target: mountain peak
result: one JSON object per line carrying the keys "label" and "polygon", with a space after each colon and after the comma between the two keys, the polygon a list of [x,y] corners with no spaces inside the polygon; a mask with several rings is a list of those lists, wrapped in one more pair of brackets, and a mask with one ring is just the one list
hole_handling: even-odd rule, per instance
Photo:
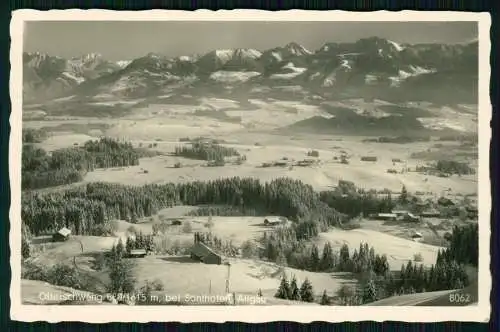
{"label": "mountain peak", "polygon": [[98,58],[100,58],[103,56],[99,53],[90,53],[85,55],[81,58],[84,60],[85,60],[89,61],[94,60]]}
{"label": "mountain peak", "polygon": [[119,60],[115,62],[120,68],[124,68],[128,66],[132,61],[130,60]]}
{"label": "mountain peak", "polygon": [[152,52],[147,53],[144,57],[145,58],[156,58],[154,59],[160,58],[160,55],[156,53]]}
{"label": "mountain peak", "polygon": [[295,55],[308,55],[312,54],[312,52],[306,49],[306,48],[299,44],[295,42],[289,42],[284,48],[288,50],[291,53]]}
{"label": "mountain peak", "polygon": [[90,54],[86,54],[79,57],[73,57],[71,62],[81,63],[82,64],[88,64],[93,63],[97,61],[102,60],[102,55],[98,53],[88,53]]}
{"label": "mountain peak", "polygon": [[[52,92],[52,97],[63,91],[70,93],[71,89],[85,81],[85,93],[91,93],[86,89],[123,91],[123,86],[142,86],[147,91],[169,90],[194,84],[204,87],[206,83],[221,82],[233,82],[270,86],[286,82],[319,93],[332,93],[347,88],[363,93],[368,87],[385,98],[399,91],[405,92],[400,98],[420,98],[424,95],[437,99],[442,97],[434,95],[434,84],[446,85],[451,81],[447,77],[456,73],[460,79],[457,83],[459,89],[465,90],[469,80],[474,81],[477,61],[477,41],[467,44],[448,45],[440,44],[404,44],[378,37],[369,37],[354,42],[326,43],[313,53],[294,41],[261,52],[252,48],[211,49],[208,53],[185,56],[170,57],[156,53],[150,53],[130,61],[105,61],[98,53],[91,53],[78,58],[67,60],[37,52],[24,54],[24,67],[32,74],[26,85],[34,96],[47,96],[49,84],[39,85],[40,80],[49,82],[61,90]],[[147,93],[140,89],[131,91],[131,95],[140,96]],[[105,80],[95,80],[115,72]],[[219,89],[210,85],[205,87]],[[120,97],[122,92],[116,92]]]}
{"label": "mountain peak", "polygon": [[261,57],[262,53],[259,51],[255,49],[247,48],[239,48],[235,50],[234,55],[237,56],[241,57],[257,59]]}

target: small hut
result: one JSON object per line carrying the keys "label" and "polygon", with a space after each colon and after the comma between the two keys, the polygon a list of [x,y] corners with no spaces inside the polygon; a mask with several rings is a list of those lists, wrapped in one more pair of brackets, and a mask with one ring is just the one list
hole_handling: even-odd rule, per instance
{"label": "small hut", "polygon": [[444,197],[440,197],[437,202],[438,204],[439,205],[448,207],[450,206],[454,206],[455,204],[451,199]]}
{"label": "small hut", "polygon": [[278,225],[282,223],[283,223],[282,219],[278,217],[268,217],[264,219],[264,225],[268,225],[269,226],[274,225]]}
{"label": "small hut", "polygon": [[441,214],[439,211],[435,210],[428,210],[421,212],[420,216],[422,217],[429,218],[438,218],[442,215]]}
{"label": "small hut", "polygon": [[379,213],[375,215],[375,219],[380,220],[393,221],[397,220],[397,215],[393,213]]}
{"label": "small hut", "polygon": [[405,221],[414,222],[419,222],[420,220],[421,219],[417,216],[409,212],[404,215],[404,219]]}
{"label": "small hut", "polygon": [[57,232],[52,235],[52,241],[55,242],[60,242],[68,240],[71,234],[71,230],[65,227],[63,227]]}
{"label": "small hut", "polygon": [[135,249],[130,251],[129,256],[131,258],[143,258],[147,255],[147,251],[144,249]]}
{"label": "small hut", "polygon": [[414,232],[411,237],[412,237],[413,240],[418,240],[423,238],[423,235],[422,234],[418,232]]}

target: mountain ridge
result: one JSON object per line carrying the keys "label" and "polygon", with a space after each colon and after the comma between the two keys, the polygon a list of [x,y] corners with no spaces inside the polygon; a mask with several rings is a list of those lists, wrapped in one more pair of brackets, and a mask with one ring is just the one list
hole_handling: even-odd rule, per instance
{"label": "mountain ridge", "polygon": [[[396,95],[409,100],[450,99],[451,96],[437,95],[443,84],[450,85],[444,88],[446,94],[453,94],[461,100],[474,100],[477,96],[477,81],[478,41],[462,44],[400,44],[383,38],[369,37],[350,43],[326,43],[316,51],[310,51],[301,45],[293,42],[263,51],[249,48],[243,48],[212,50],[203,54],[171,57],[153,53],[125,62],[112,62],[95,53],[69,60],[40,53],[24,53],[24,63],[25,72],[23,88],[26,100],[36,100],[43,96],[47,99],[71,95],[93,96],[105,92],[120,98],[142,98],[157,94],[171,93],[180,87],[199,87],[210,85],[210,89],[228,90],[238,85],[253,86],[297,85],[308,91],[323,94],[352,94],[356,96],[389,97]],[[452,93],[459,90],[460,94]]]}

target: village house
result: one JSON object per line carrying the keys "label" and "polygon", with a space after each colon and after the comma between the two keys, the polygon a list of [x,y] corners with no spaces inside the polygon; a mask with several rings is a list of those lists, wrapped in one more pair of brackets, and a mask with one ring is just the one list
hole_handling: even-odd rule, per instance
{"label": "village house", "polygon": [[397,215],[393,213],[379,213],[375,215],[374,218],[378,220],[394,221],[397,220]]}
{"label": "village house", "polygon": [[63,227],[57,232],[52,235],[52,241],[56,242],[60,242],[68,240],[71,234],[71,230],[65,227]]}
{"label": "village house", "polygon": [[217,254],[214,250],[202,242],[200,241],[196,241],[191,249],[191,253],[190,255],[191,259],[197,260],[206,264],[215,264],[219,265],[222,264],[222,259],[221,255]]}
{"label": "village house", "polygon": [[419,232],[414,232],[411,237],[413,237],[411,238],[415,241],[417,241],[423,238],[423,235]]}
{"label": "village house", "polygon": [[442,215],[441,214],[439,211],[435,210],[427,210],[420,213],[421,218],[422,217],[431,218],[438,218]]}
{"label": "village house", "polygon": [[283,217],[277,217],[273,216],[271,217],[266,217],[264,220],[264,224],[269,226],[274,225],[286,224],[287,223],[287,219]]}
{"label": "village house", "polygon": [[362,161],[373,162],[375,162],[379,159],[375,156],[363,156],[359,159]]}
{"label": "village house", "polygon": [[418,222],[421,219],[417,216],[408,211],[404,210],[395,210],[391,212],[396,215],[398,219],[406,221]]}
{"label": "village house", "polygon": [[455,204],[451,199],[444,197],[440,197],[437,202],[439,205],[448,207],[449,206],[454,206]]}
{"label": "village house", "polygon": [[300,166],[305,167],[313,165],[316,161],[315,160],[305,159],[300,161],[299,161],[294,165],[296,166]]}

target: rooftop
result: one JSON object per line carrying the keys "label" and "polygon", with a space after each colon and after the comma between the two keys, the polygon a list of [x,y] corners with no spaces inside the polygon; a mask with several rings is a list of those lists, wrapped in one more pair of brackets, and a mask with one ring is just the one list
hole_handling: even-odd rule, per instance
{"label": "rooftop", "polygon": [[135,250],[131,250],[130,253],[132,255],[137,255],[146,254],[146,250],[144,249],[133,249]]}
{"label": "rooftop", "polygon": [[60,229],[57,233],[63,236],[67,236],[71,234],[71,230],[65,227],[64,227]]}
{"label": "rooftop", "polygon": [[204,243],[202,242],[196,242],[193,246],[191,250],[191,252],[195,255],[199,257],[204,257],[208,255],[213,254],[220,256],[219,254],[218,254],[211,248]]}

